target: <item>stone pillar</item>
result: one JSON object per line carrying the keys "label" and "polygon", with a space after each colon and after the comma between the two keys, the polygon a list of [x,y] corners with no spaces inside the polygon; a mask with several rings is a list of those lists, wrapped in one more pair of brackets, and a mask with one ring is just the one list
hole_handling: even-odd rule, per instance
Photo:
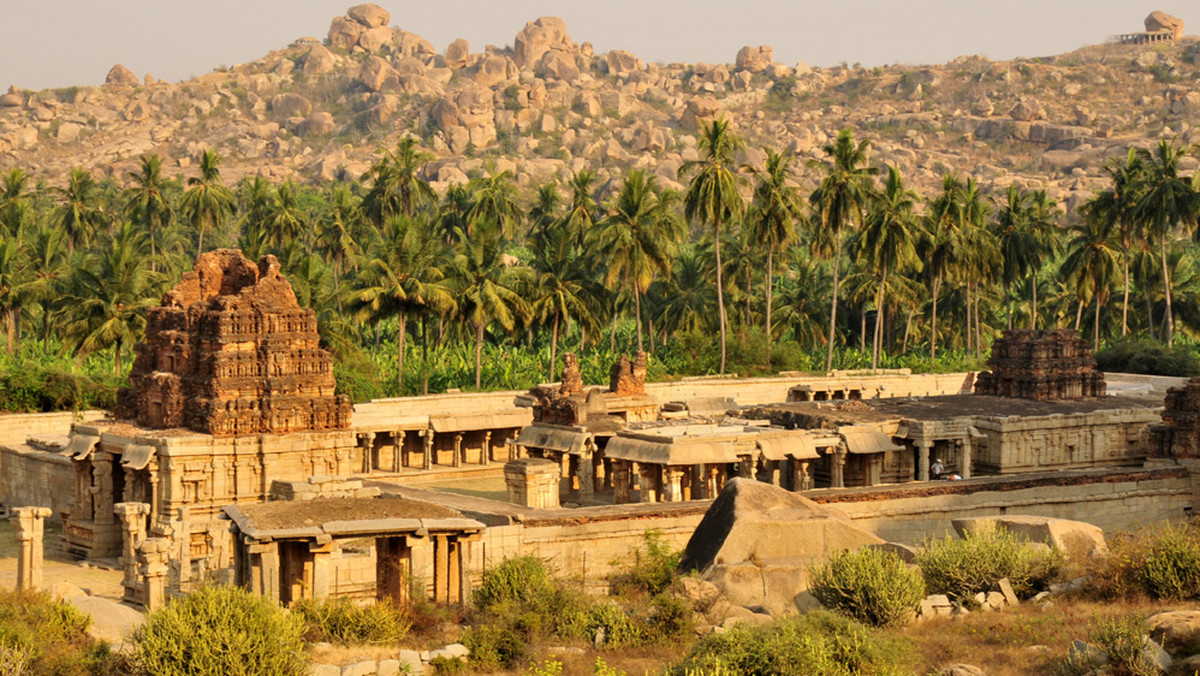
{"label": "stone pillar", "polygon": [[124,572],[122,583],[125,601],[140,603],[140,587],[138,577],[137,551],[146,535],[146,517],[151,508],[145,503],[119,503],[114,506],[114,511],[120,521],[123,535],[120,562]]}
{"label": "stone pillar", "polygon": [[414,587],[414,591],[420,594],[425,598],[430,598],[430,588],[434,579],[433,544],[432,540],[423,529],[406,538],[410,553],[410,574],[412,578],[411,583]]}
{"label": "stone pillar", "polygon": [[920,481],[928,481],[930,477],[929,469],[930,465],[930,450],[931,444],[927,441],[923,439],[915,441],[918,450],[917,471],[917,479]]}
{"label": "stone pillar", "polygon": [[486,466],[490,464],[491,441],[492,431],[488,430],[483,433],[483,443],[481,453],[481,465]]}
{"label": "stone pillar", "polygon": [[407,465],[407,459],[404,455],[404,448],[406,436],[406,431],[398,430],[394,434],[394,450],[392,468],[392,472],[400,472],[403,466]]}
{"label": "stone pillar", "polygon": [[739,463],[739,477],[744,478],[754,478],[754,459],[749,456],[741,456]]}
{"label": "stone pillar", "polygon": [[777,487],[781,486],[780,481],[781,471],[780,466],[782,461],[778,461],[766,460],[769,464],[770,481],[772,485]]}
{"label": "stone pillar", "polygon": [[433,572],[434,588],[433,600],[437,603],[448,603],[450,599],[450,586],[448,577],[450,573],[450,557],[448,536],[444,535],[435,535],[430,537],[433,542],[434,568]]}
{"label": "stone pillar", "polygon": [[846,450],[844,444],[838,444],[834,449],[832,459],[831,477],[832,481],[832,487],[837,488],[844,488],[844,468],[846,460]]}
{"label": "stone pillar", "polygon": [[92,494],[94,509],[93,521],[97,525],[112,525],[115,521],[115,516],[112,510],[114,504],[112,474],[114,470],[114,455],[97,451],[93,454],[93,479]]}
{"label": "stone pillar", "polygon": [[960,459],[960,474],[963,479],[967,479],[971,478],[972,474],[971,466],[972,462],[973,441],[969,433],[962,441]]}
{"label": "stone pillar", "polygon": [[191,547],[190,506],[181,506],[176,508],[170,522],[170,533],[174,541],[172,549],[174,550],[170,567],[174,569],[175,587],[178,591],[185,593],[191,591],[191,570],[192,566]]}
{"label": "stone pillar", "polygon": [[462,447],[463,433],[455,433],[454,438],[454,444],[453,467],[457,468],[462,466]]}
{"label": "stone pillar", "polygon": [[641,502],[646,503],[655,503],[659,501],[658,489],[661,467],[657,465],[649,464],[644,464],[639,467],[639,471],[641,479]]}
{"label": "stone pillar", "polygon": [[576,460],[576,474],[580,499],[589,498],[593,495],[595,486],[595,480],[594,467],[591,454],[590,449],[585,446]]}
{"label": "stone pillar", "polygon": [[427,470],[431,469],[433,456],[434,432],[431,427],[423,431],[424,441],[424,449],[422,469]]}
{"label": "stone pillar", "polygon": [[144,541],[138,550],[137,557],[144,591],[143,596],[143,606],[149,612],[155,611],[163,606],[165,602],[165,580],[168,569],[167,561],[169,556],[170,542],[165,538],[149,538]]}
{"label": "stone pillar", "polygon": [[810,469],[810,463],[806,461],[798,461],[800,479],[799,490],[808,490],[812,488],[812,477]]}
{"label": "stone pillar", "polygon": [[611,464],[613,491],[613,500],[614,504],[624,504],[630,502],[631,496],[632,473],[628,462],[621,460],[613,460]]}
{"label": "stone pillar", "polygon": [[719,475],[721,471],[721,465],[705,465],[705,479],[704,477],[706,496],[709,499],[715,499],[721,490],[720,479]]}
{"label": "stone pillar", "polygon": [[369,473],[374,469],[373,464],[374,443],[376,434],[372,432],[367,432],[359,435],[359,437],[362,441],[363,452],[362,473]]}
{"label": "stone pillar", "polygon": [[683,472],[679,467],[663,467],[663,479],[662,502],[680,502],[684,500],[682,485]]}
{"label": "stone pillar", "polygon": [[52,515],[52,509],[45,507],[16,507],[11,510],[10,520],[14,522],[16,539],[18,543],[17,588],[21,590],[27,589],[34,590],[41,589],[44,551],[44,519]]}
{"label": "stone pillar", "polygon": [[330,556],[334,548],[332,538],[327,534],[319,537],[316,541],[310,542],[309,549],[313,556],[313,582],[312,597],[316,599],[326,598],[338,590],[332,588],[331,579],[331,563]]}

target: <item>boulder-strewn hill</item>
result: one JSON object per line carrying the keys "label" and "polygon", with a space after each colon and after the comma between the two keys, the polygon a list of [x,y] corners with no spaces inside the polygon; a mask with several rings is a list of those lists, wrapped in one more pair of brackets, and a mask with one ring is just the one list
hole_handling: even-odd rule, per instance
{"label": "boulder-strewn hill", "polygon": [[913,187],[931,189],[945,170],[974,175],[985,188],[1044,187],[1071,206],[1103,182],[1102,160],[1165,134],[1190,141],[1200,117],[1200,91],[1193,86],[1200,71],[1200,41],[1192,37],[1149,45],[1100,44],[1056,57],[1001,62],[968,55],[942,65],[814,68],[775,62],[771,47],[744,47],[730,64],[649,64],[622,50],[596,54],[588,42],[575,43],[561,19],[546,16],[524,26],[507,50],[488,45],[480,52],[458,39],[441,51],[415,34],[389,26],[390,14],[375,5],[360,5],[333,19],[325,41],[305,37],[260,59],[177,84],[139,78],[120,65],[113,67],[105,86],[10,92],[0,97],[0,171],[16,165],[57,184],[73,165],[123,177],[144,153],[158,153],[188,175],[205,148],[219,150],[227,180],[250,174],[315,181],[361,173],[402,134],[415,134],[439,158],[427,167],[428,179],[441,187],[487,170],[513,170],[522,183],[539,182],[587,168],[606,180],[637,166],[651,169],[665,186],[677,183],[680,164],[697,157],[695,132],[702,123],[724,114],[748,142],[743,161],[758,163],[763,145],[819,158],[823,144],[845,126],[874,141],[874,159],[900,166]]}

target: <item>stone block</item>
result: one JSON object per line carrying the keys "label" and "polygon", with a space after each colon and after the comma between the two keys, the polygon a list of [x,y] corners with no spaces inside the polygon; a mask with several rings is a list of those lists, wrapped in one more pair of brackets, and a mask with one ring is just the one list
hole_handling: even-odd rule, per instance
{"label": "stone block", "polygon": [[[380,676],[397,676],[401,673],[400,666],[401,662],[397,659],[385,659],[379,661],[377,667],[377,674]],[[408,673],[417,673],[415,672],[409,671]]]}
{"label": "stone block", "polygon": [[377,664],[375,660],[361,660],[351,664],[342,666],[339,676],[372,676],[377,674]]}
{"label": "stone block", "polygon": [[1019,603],[1019,599],[1015,593],[1008,578],[1002,578],[998,583],[1000,591],[1004,598],[1006,603],[1011,606],[1017,606]]}
{"label": "stone block", "polygon": [[309,673],[310,676],[340,676],[342,672],[341,668],[336,665],[321,663],[314,663],[310,666]]}

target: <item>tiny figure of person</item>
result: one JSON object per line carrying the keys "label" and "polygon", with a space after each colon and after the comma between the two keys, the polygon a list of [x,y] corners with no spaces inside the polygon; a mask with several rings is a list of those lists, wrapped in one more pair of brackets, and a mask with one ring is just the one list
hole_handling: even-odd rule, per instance
{"label": "tiny figure of person", "polygon": [[944,470],[944,465],[940,459],[935,459],[934,463],[930,467],[930,475],[932,480],[941,480]]}

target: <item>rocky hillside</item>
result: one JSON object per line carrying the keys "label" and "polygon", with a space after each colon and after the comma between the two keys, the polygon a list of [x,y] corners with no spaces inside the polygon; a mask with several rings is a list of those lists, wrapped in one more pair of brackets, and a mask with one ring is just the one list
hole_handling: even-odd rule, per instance
{"label": "rocky hillside", "polygon": [[489,170],[513,170],[521,183],[536,183],[588,168],[607,181],[636,166],[655,171],[664,185],[678,185],[680,164],[697,156],[695,132],[704,122],[724,114],[748,143],[742,160],[754,164],[766,145],[812,158],[841,127],[872,140],[874,159],[901,167],[914,188],[931,189],[946,170],[973,175],[985,188],[1044,187],[1071,206],[1103,182],[1103,159],[1167,134],[1191,142],[1200,116],[1200,90],[1193,88],[1200,70],[1200,40],[1189,38],[1149,45],[1100,44],[1055,57],[1000,62],[966,55],[943,65],[821,68],[775,62],[771,46],[746,46],[727,64],[646,63],[626,51],[595,53],[590,43],[573,41],[561,19],[546,16],[525,25],[508,48],[473,49],[461,39],[440,50],[416,34],[391,26],[389,13],[375,5],[359,5],[332,20],[326,39],[303,38],[260,59],[176,84],[138,76],[115,65],[103,86],[37,91],[10,90],[0,97],[0,170],[18,166],[57,185],[74,165],[123,179],[141,154],[158,153],[187,176],[207,147],[219,149],[227,181],[251,174],[313,182],[360,174],[402,134],[415,134],[438,158],[427,167],[428,179],[439,188]]}

